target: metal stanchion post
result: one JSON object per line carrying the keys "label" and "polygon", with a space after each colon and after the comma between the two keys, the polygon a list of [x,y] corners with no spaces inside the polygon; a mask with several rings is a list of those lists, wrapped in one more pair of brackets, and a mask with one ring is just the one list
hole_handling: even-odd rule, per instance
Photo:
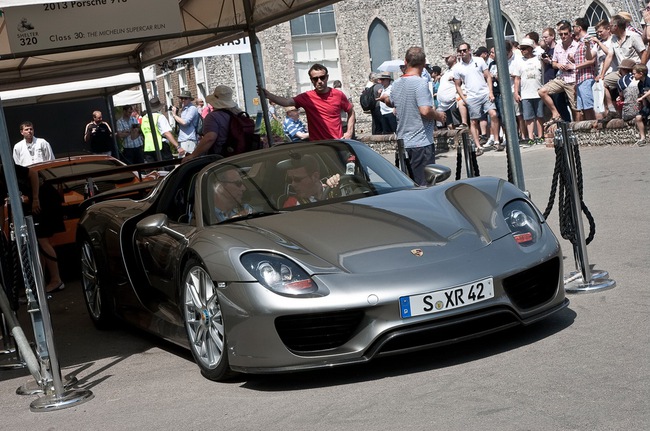
{"label": "metal stanchion post", "polygon": [[407,175],[409,174],[408,169],[406,165],[406,161],[404,143],[403,139],[398,139],[397,141],[397,145],[398,161],[400,170],[406,174]]}
{"label": "metal stanchion post", "polygon": [[571,293],[580,293],[613,288],[617,283],[609,278],[608,271],[592,271],[592,267],[589,265],[582,216],[582,209],[576,175],[576,169],[574,153],[574,146],[578,145],[572,131],[569,131],[565,122],[560,122],[556,134],[556,145],[561,145],[563,156],[568,167],[569,174],[566,180],[568,182],[569,198],[571,202],[571,214],[576,231],[576,238],[572,242],[577,272],[570,275],[565,282],[565,291]]}
{"label": "metal stanchion post", "polygon": [[476,149],[475,143],[469,139],[467,132],[462,132],[462,141],[464,158],[467,176],[467,178],[471,178],[475,177],[474,166],[472,162]]}
{"label": "metal stanchion post", "polygon": [[[18,350],[7,328],[7,323],[3,312],[0,312],[0,327],[4,348],[0,352],[0,356],[5,357],[0,360],[0,370],[7,369],[18,369],[27,367],[25,361],[21,358],[19,348]],[[4,287],[0,285],[0,289],[4,289]]]}
{"label": "metal stanchion post", "polygon": [[[35,288],[37,301],[31,301],[28,310],[34,322],[37,352],[41,366],[41,380],[38,384],[45,395],[33,401],[30,405],[30,410],[34,412],[54,411],[74,406],[89,400],[94,397],[91,391],[83,389],[66,390],[61,376],[60,367],[55,351],[52,327],[46,293],[44,288],[42,267],[39,259],[35,232],[32,217],[25,217],[26,224],[18,234],[22,236],[24,241],[26,256],[21,256],[21,262],[25,262],[26,257],[31,264],[31,274],[27,274],[30,268],[23,265],[23,274],[32,276],[34,283],[25,283]],[[28,295],[33,298],[33,291]],[[16,392],[21,393],[21,388]]]}

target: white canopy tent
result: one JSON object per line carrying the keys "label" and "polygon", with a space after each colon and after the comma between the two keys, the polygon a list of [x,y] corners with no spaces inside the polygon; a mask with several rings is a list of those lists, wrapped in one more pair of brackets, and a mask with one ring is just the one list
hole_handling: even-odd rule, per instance
{"label": "white canopy tent", "polygon": [[[96,96],[100,94],[109,95],[140,84],[140,77],[138,73],[132,72],[108,77],[57,84],[26,88],[16,90],[0,91],[0,98],[5,106],[14,106],[67,100],[73,98],[77,99]],[[124,90],[118,98],[119,104],[114,96],[113,100],[115,105],[132,104],[145,102],[141,91],[133,90]],[[143,71],[146,82],[152,81],[156,79],[154,67],[148,67]],[[133,102],[128,100],[138,100]]]}

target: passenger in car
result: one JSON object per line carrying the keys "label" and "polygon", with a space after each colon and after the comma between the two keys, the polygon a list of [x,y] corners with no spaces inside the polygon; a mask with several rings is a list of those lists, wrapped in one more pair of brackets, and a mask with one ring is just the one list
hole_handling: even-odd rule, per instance
{"label": "passenger in car", "polygon": [[236,217],[244,216],[253,213],[253,208],[248,204],[242,202],[243,195],[246,189],[241,173],[235,168],[230,168],[217,174],[217,180],[214,187],[215,192],[214,199],[215,208],[214,208],[217,221],[220,222]]}
{"label": "passenger in car", "polygon": [[326,180],[325,185],[321,180],[321,174],[318,162],[312,155],[305,155],[297,159],[292,160],[292,166],[287,171],[286,177],[295,194],[289,196],[283,203],[283,208],[287,208],[303,204],[311,203],[324,200],[330,197],[326,190],[337,187],[340,180],[340,174],[335,174]]}

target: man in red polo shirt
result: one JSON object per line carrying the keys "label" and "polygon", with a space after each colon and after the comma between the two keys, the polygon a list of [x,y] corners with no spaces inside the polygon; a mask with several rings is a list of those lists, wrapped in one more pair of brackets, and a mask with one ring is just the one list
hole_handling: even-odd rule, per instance
{"label": "man in red polo shirt", "polygon": [[[291,98],[280,97],[271,93],[264,88],[258,87],[258,94],[264,94],[267,99],[281,106],[293,106],[304,109],[307,117],[310,140],[341,139],[350,139],[354,133],[355,115],[353,106],[342,91],[328,87],[328,71],[326,67],[320,64],[314,64],[308,71],[314,90],[307,91]],[[343,133],[341,117],[341,109],[348,114],[348,122],[347,131]]]}

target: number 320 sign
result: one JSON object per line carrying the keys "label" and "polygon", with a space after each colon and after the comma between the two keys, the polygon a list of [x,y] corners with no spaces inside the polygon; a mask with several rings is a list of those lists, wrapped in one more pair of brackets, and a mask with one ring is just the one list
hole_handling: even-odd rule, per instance
{"label": "number 320 sign", "polygon": [[37,5],[9,7],[3,9],[11,49],[13,53],[20,53],[125,40],[145,38],[183,32],[178,0],[81,0],[77,1],[53,2]]}

